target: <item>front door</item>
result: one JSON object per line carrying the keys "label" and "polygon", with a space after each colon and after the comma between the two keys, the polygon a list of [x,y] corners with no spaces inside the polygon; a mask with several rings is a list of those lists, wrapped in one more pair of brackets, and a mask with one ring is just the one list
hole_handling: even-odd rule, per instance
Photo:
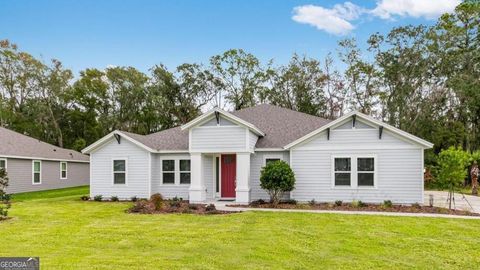
{"label": "front door", "polygon": [[222,155],[221,158],[221,198],[235,198],[236,174],[236,154],[230,154],[228,155]]}

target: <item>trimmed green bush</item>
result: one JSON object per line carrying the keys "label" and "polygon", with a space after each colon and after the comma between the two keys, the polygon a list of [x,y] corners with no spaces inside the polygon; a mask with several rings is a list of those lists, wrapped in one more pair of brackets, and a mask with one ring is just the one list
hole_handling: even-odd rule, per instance
{"label": "trimmed green bush", "polygon": [[261,171],[260,182],[261,188],[267,191],[268,195],[269,193],[271,203],[277,205],[284,193],[293,190],[295,185],[295,178],[294,173],[290,167],[286,162],[282,161],[269,162]]}
{"label": "trimmed green bush", "polygon": [[111,199],[112,202],[118,202],[119,200],[118,196],[112,196]]}
{"label": "trimmed green bush", "polygon": [[103,200],[103,196],[101,195],[98,195],[94,196],[94,201],[98,201],[99,202]]}
{"label": "trimmed green bush", "polygon": [[336,200],[335,203],[336,206],[342,206],[343,202],[340,200]]}

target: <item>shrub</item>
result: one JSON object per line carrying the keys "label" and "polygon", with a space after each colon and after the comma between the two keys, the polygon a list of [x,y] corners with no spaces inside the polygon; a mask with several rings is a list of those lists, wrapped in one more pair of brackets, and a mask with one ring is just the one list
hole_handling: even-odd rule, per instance
{"label": "shrub", "polygon": [[151,214],[155,212],[155,206],[151,201],[143,200],[138,200],[129,210],[130,212],[135,213]]}
{"label": "shrub", "polygon": [[278,204],[280,198],[284,192],[293,191],[295,184],[295,177],[293,171],[287,163],[283,161],[275,161],[267,164],[261,171],[260,181],[260,185],[263,189],[267,191],[270,197],[270,201],[274,204]]}
{"label": "shrub", "polygon": [[5,219],[8,217],[8,210],[9,210],[11,206],[11,201],[10,203],[11,196],[8,194],[6,194],[6,188],[8,187],[9,183],[9,179],[7,173],[4,169],[0,169],[0,220]]}
{"label": "shrub", "polygon": [[210,204],[206,206],[205,210],[208,212],[216,211],[216,208],[214,204]]}
{"label": "shrub", "polygon": [[193,204],[189,204],[188,207],[190,210],[198,210],[198,205]]}
{"label": "shrub", "polygon": [[356,208],[361,207],[365,207],[366,205],[365,203],[359,200],[353,200],[351,204],[352,206]]}
{"label": "shrub", "polygon": [[98,195],[94,196],[94,201],[100,202],[101,200],[102,202],[103,196],[101,195]]}
{"label": "shrub", "polygon": [[421,207],[422,206],[418,203],[414,203],[413,202],[412,207],[420,209]]}
{"label": "shrub", "polygon": [[131,196],[131,201],[133,202],[137,202],[138,200],[137,196],[133,196],[132,198]]}
{"label": "shrub", "polygon": [[90,199],[90,197],[86,195],[82,195],[84,196],[81,196],[81,200],[84,201],[89,201]]}
{"label": "shrub", "polygon": [[393,205],[392,201],[390,200],[384,200],[383,205],[385,208],[391,208]]}
{"label": "shrub", "polygon": [[265,202],[263,199],[258,199],[260,200],[257,200],[250,202],[250,205],[254,206],[258,206],[266,203]]}
{"label": "shrub", "polygon": [[163,198],[161,194],[159,193],[154,193],[156,194],[151,195],[150,199],[150,203],[151,201],[155,207],[156,210],[158,210],[162,208],[163,204]]}
{"label": "shrub", "polygon": [[297,201],[293,199],[287,199],[289,200],[284,200],[283,203],[288,204],[296,205],[297,203]]}
{"label": "shrub", "polygon": [[112,196],[111,199],[112,202],[118,202],[119,200],[118,196]]}
{"label": "shrub", "polygon": [[310,200],[308,204],[311,206],[314,206],[316,203],[315,199],[311,199],[313,200]]}
{"label": "shrub", "polygon": [[340,200],[336,200],[335,203],[336,206],[342,206],[343,202]]}

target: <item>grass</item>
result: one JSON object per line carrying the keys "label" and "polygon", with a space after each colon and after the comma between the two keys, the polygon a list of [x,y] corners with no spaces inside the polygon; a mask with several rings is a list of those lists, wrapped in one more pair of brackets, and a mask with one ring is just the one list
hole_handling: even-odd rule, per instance
{"label": "grass", "polygon": [[1,256],[40,256],[42,269],[315,269],[471,269],[480,263],[480,258],[476,252],[467,252],[477,249],[480,244],[480,236],[477,229],[480,225],[480,220],[370,216],[325,214],[253,212],[225,215],[195,215],[183,214],[161,215],[137,215],[124,213],[131,203],[81,202],[79,196],[87,192],[87,188],[81,188],[17,195],[11,211],[12,219],[0,223]]}

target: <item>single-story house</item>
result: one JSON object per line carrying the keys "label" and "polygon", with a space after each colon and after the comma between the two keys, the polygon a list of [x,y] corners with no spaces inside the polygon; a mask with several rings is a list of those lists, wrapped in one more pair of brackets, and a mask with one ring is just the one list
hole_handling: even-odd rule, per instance
{"label": "single-story house", "polygon": [[423,185],[424,149],[431,148],[433,144],[359,112],[351,112],[333,121],[275,106],[263,104],[229,113],[217,108],[210,111],[182,126],[147,135],[141,135],[120,131],[114,131],[83,150],[90,155],[91,166],[90,183],[91,196],[100,195],[105,197],[116,196],[125,199],[135,196],[145,198],[157,192],[168,198],[176,196],[195,202],[206,202],[218,200],[234,200],[240,204],[260,199],[268,199],[268,195],[260,186],[260,169],[270,161],[281,160],[288,162],[295,174],[296,180],[295,189],[286,196],[299,201],[332,202],[336,200],[350,201],[355,200],[377,203],[387,200],[406,204],[423,202]]}
{"label": "single-story house", "polygon": [[0,127],[0,168],[7,170],[9,181],[9,185],[7,188],[7,193],[16,193],[36,191],[69,187],[87,185],[89,184],[89,156],[83,154],[77,151],[61,148],[38,140],[2,127]]}

